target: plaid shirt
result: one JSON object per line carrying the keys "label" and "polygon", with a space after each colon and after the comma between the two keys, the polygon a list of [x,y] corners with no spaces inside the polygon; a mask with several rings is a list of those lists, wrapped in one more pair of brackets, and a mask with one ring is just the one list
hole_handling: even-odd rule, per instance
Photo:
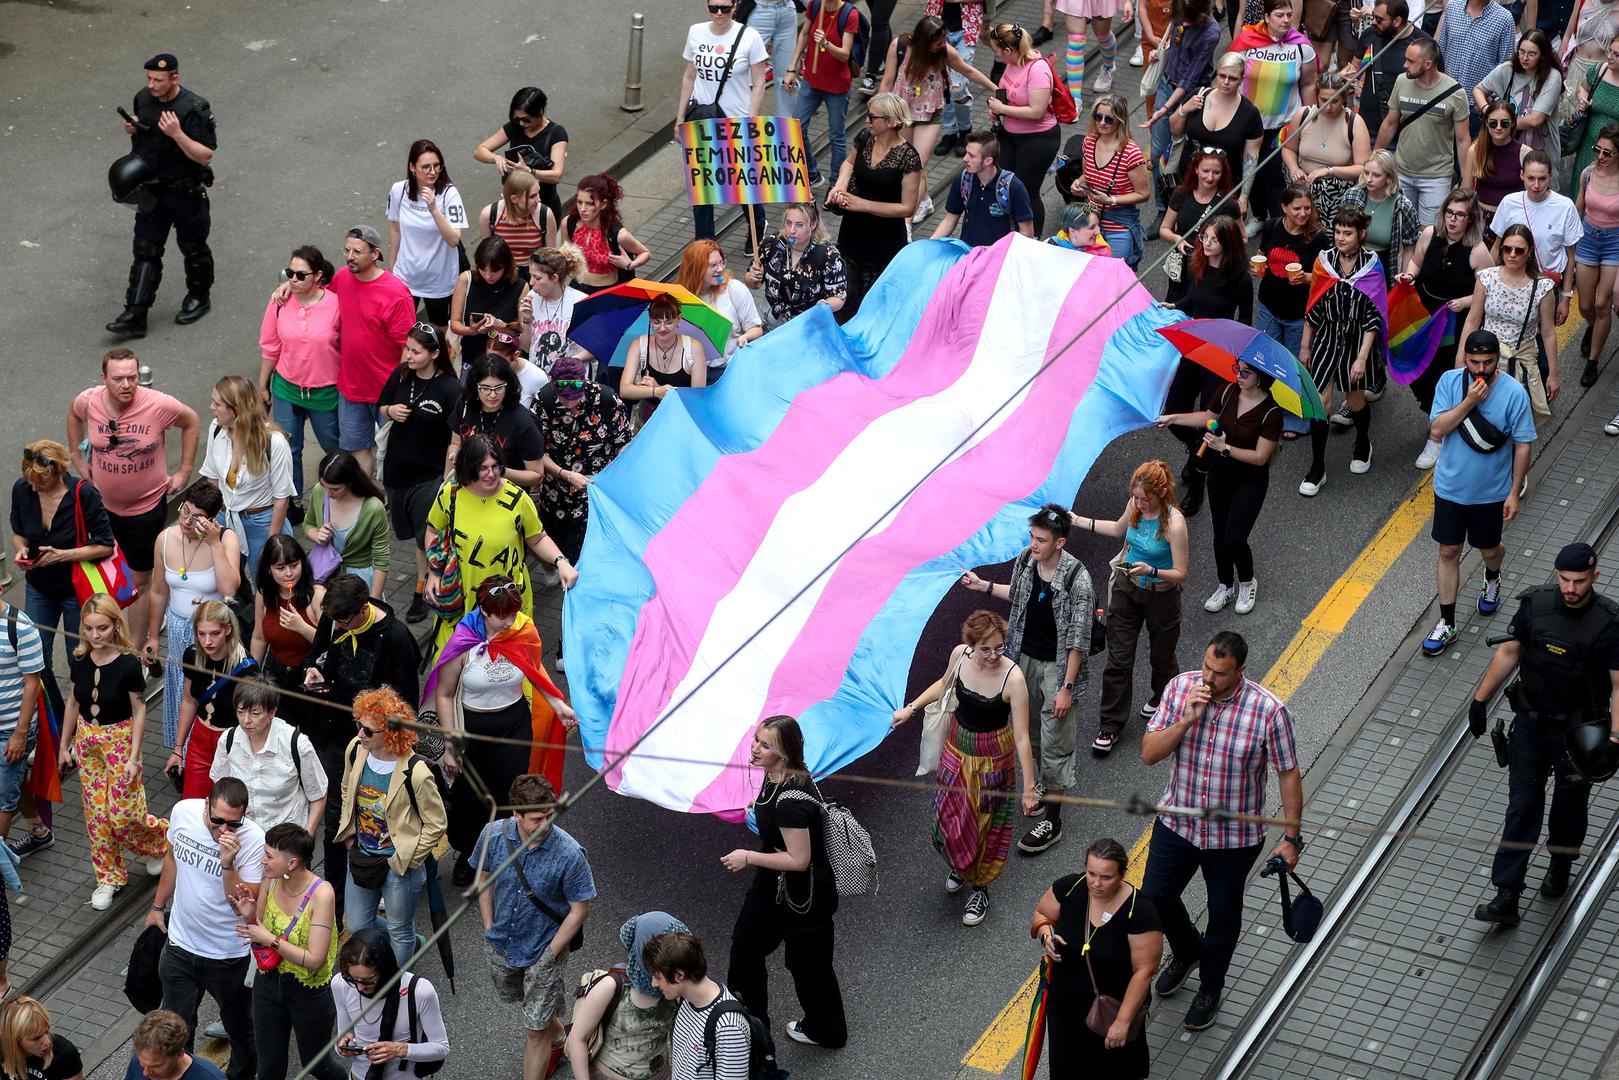
{"label": "plaid shirt", "polygon": [[[1172,756],[1172,772],[1161,801],[1168,805],[1204,808],[1221,808],[1237,813],[1260,815],[1265,809],[1267,764],[1273,764],[1279,774],[1298,767],[1292,719],[1285,705],[1266,688],[1246,678],[1229,701],[1211,702],[1202,719],[1189,730]],[[1224,849],[1259,845],[1263,840],[1265,826],[1247,822],[1163,815],[1164,825],[1201,849]],[[1187,694],[1203,680],[1200,670],[1179,674],[1165,686],[1159,708],[1147,727],[1149,733],[1169,728],[1179,719]]]}
{"label": "plaid shirt", "polygon": [[[1058,661],[1066,663],[1068,650],[1078,649],[1081,657],[1081,669],[1088,652],[1094,606],[1094,593],[1091,579],[1087,571],[1076,558],[1064,550],[1052,582],[1052,605],[1057,634]],[[1029,548],[1025,548],[1014,562],[1009,591],[1011,610],[1004,654],[1015,662],[1019,657],[1036,572]],[[1070,572],[1074,573],[1072,593],[1065,587]]]}

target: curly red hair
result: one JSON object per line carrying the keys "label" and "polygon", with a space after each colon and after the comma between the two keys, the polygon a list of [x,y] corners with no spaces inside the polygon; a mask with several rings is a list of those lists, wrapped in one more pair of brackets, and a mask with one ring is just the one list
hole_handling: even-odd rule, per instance
{"label": "curly red hair", "polygon": [[394,726],[395,722],[410,724],[416,721],[416,711],[392,688],[386,686],[361,692],[352,704],[356,721],[362,719],[382,725],[382,743],[388,752],[402,758],[411,753],[417,741],[417,732],[409,726]]}

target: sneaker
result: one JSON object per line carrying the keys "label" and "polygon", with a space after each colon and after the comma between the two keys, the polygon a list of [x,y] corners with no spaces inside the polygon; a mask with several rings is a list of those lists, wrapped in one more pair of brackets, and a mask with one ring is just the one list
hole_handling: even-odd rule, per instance
{"label": "sneaker", "polygon": [[879,87],[879,82],[875,75],[871,74],[866,74],[861,80],[859,88],[859,92],[864,95],[875,95]]}
{"label": "sneaker", "polygon": [[1103,67],[1094,84],[1094,88],[1097,93],[1106,93],[1110,91],[1112,87],[1115,73],[1114,69],[1109,67]]}
{"label": "sneaker", "polygon": [[1202,1031],[1213,1025],[1217,1016],[1219,1004],[1219,996],[1209,993],[1198,993],[1185,1017],[1184,1028],[1189,1031]]}
{"label": "sneaker", "polygon": [[1475,919],[1495,924],[1504,929],[1515,926],[1520,920],[1517,890],[1506,887],[1498,887],[1496,897],[1487,904],[1478,905],[1474,914]]}
{"label": "sneaker", "polygon": [[1047,811],[1046,803],[1044,801],[1048,793],[1047,789],[1043,782],[1037,782],[1034,789],[1035,796],[1041,801],[1034,811],[1025,815],[1030,818],[1039,818],[1044,817]]}
{"label": "sneaker", "polygon": [[31,830],[26,834],[22,840],[7,840],[8,845],[18,858],[23,858],[53,846],[54,842],[54,833],[48,829],[42,834],[36,833]]}
{"label": "sneaker", "polygon": [[1160,699],[1156,697],[1143,704],[1139,713],[1145,718],[1151,719],[1156,713],[1160,703]]}
{"label": "sneaker", "polygon": [[1101,757],[1107,756],[1115,746],[1118,738],[1117,734],[1107,731],[1100,731],[1095,737],[1091,745],[1091,749],[1094,756]]}
{"label": "sneaker", "polygon": [[1216,589],[1205,601],[1203,607],[1207,611],[1212,613],[1222,611],[1236,595],[1236,590],[1231,586],[1221,583]]}
{"label": "sneaker", "polygon": [[1301,496],[1310,497],[1316,496],[1325,484],[1326,480],[1324,472],[1318,475],[1312,471],[1299,485],[1298,491]]}
{"label": "sneaker", "polygon": [[929,197],[925,196],[918,204],[912,216],[912,224],[919,224],[929,215],[933,212],[934,206],[933,200]]}
{"label": "sneaker", "polygon": [[108,884],[97,884],[88,903],[94,910],[101,911],[107,910],[118,890],[116,886]]}
{"label": "sneaker", "polygon": [[226,1040],[229,1038],[228,1033],[222,1021],[215,1021],[199,1031],[199,1033],[202,1037],[216,1040]]}
{"label": "sneaker", "polygon": [[1350,407],[1346,399],[1342,402],[1329,419],[1330,426],[1348,428],[1354,426]]}
{"label": "sneaker", "polygon": [[1138,40],[1129,62],[1129,66],[1136,68],[1141,68],[1144,64],[1144,59],[1143,44]]}
{"label": "sneaker", "polygon": [[1166,998],[1174,995],[1182,989],[1197,966],[1197,962],[1184,963],[1172,955],[1169,963],[1161,971],[1154,982],[1154,989],[1159,998]]}
{"label": "sneaker", "polygon": [[406,621],[413,624],[422,622],[433,614],[432,609],[426,604],[423,593],[416,593],[413,598],[406,612]]}
{"label": "sneaker", "polygon": [[1020,839],[1017,845],[1019,851],[1028,855],[1038,854],[1060,842],[1062,835],[1061,826],[1047,819],[1039,822]]}
{"label": "sneaker", "polygon": [[964,926],[977,926],[986,918],[988,904],[987,891],[983,889],[974,889],[968,899],[961,920]]}
{"label": "sneaker", "polygon": [[555,661],[555,670],[560,674],[565,674],[566,671],[564,658],[560,651],[559,652]]}
{"label": "sneaker", "polygon": [[1433,468],[1437,462],[1442,444],[1441,441],[1429,438],[1415,462],[1415,467],[1420,470],[1428,470]]}
{"label": "sneaker", "polygon": [[1619,416],[1616,416],[1605,424],[1603,430],[1605,435],[1612,436],[1619,436]]}
{"label": "sneaker", "polygon": [[1372,448],[1369,442],[1364,448],[1357,447],[1349,465],[1349,472],[1358,475],[1368,473],[1371,466],[1372,456]]}
{"label": "sneaker", "polygon": [[952,870],[947,878],[945,885],[945,890],[948,895],[956,895],[965,884],[965,881],[956,871]]}
{"label": "sneaker", "polygon": [[1053,28],[1041,25],[1031,35],[1032,43],[1037,49],[1053,39],[1054,35]]}
{"label": "sneaker", "polygon": [[1486,579],[1482,587],[1477,607],[1480,614],[1488,616],[1495,614],[1501,606],[1500,599],[1502,579],[1498,576],[1494,580]]}
{"label": "sneaker", "polygon": [[1594,385],[1598,378],[1600,369],[1596,361],[1588,359],[1585,362],[1579,382],[1582,388],[1589,388]]}
{"label": "sneaker", "polygon": [[1250,217],[1245,227],[1245,234],[1248,239],[1252,239],[1256,237],[1261,230],[1262,224],[1257,218]]}
{"label": "sneaker", "polygon": [[786,1030],[789,1037],[796,1042],[807,1045],[816,1046],[822,1045],[804,1033],[801,1020],[787,1022]]}
{"label": "sneaker", "polygon": [[156,858],[146,858],[142,860],[146,873],[152,877],[159,877],[164,869],[165,859],[161,857]]}
{"label": "sneaker", "polygon": [[824,177],[818,173],[810,173],[809,182],[812,187],[817,187],[822,186],[825,182]]}
{"label": "sneaker", "polygon": [[1236,614],[1247,614],[1251,612],[1257,599],[1257,579],[1238,583],[1235,607]]}
{"label": "sneaker", "polygon": [[1561,857],[1553,857],[1538,891],[1541,896],[1548,899],[1558,899],[1565,895],[1569,886],[1571,867],[1571,860]]}
{"label": "sneaker", "polygon": [[1430,657],[1434,657],[1443,653],[1455,642],[1458,631],[1441,617],[1436,623],[1434,628],[1422,643],[1423,654]]}

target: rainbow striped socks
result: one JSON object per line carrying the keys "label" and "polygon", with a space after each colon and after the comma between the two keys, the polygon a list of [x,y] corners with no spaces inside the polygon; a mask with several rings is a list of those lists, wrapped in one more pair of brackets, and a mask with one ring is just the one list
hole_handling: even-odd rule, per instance
{"label": "rainbow striped socks", "polygon": [[1107,34],[1099,41],[1100,57],[1103,70],[1102,74],[1097,81],[1097,91],[1102,92],[1110,91],[1115,68],[1116,56],[1116,37],[1110,28]]}
{"label": "rainbow striped socks", "polygon": [[1066,73],[1069,89],[1077,104],[1083,99],[1085,76],[1087,33],[1082,32],[1077,34],[1071,33],[1067,34]]}

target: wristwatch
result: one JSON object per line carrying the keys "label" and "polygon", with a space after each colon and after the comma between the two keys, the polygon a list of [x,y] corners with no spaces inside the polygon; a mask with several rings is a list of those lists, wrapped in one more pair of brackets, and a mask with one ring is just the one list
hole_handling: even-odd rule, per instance
{"label": "wristwatch", "polygon": [[1283,839],[1284,842],[1292,844],[1301,855],[1305,851],[1306,845],[1302,835],[1288,835],[1284,834]]}
{"label": "wristwatch", "polygon": [[1068,681],[1061,684],[1060,689],[1072,692],[1078,688],[1078,682],[1077,681]]}

